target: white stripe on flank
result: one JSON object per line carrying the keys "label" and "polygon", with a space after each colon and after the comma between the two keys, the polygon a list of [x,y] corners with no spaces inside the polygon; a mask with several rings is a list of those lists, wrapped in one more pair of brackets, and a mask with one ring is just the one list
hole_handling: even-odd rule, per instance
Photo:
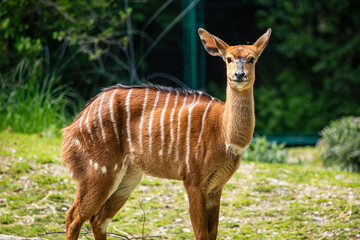
{"label": "white stripe on flank", "polygon": [[106,93],[103,93],[101,98],[100,105],[98,111],[98,117],[100,126],[103,139],[104,143],[105,141],[105,134],[103,126],[102,118],[101,113],[103,101],[105,94]]}
{"label": "white stripe on flank", "polygon": [[142,133],[144,117],[147,104],[149,88],[147,88],[145,93],[145,97],[144,99],[142,112],[139,128],[139,140],[140,152],[144,151],[143,150],[142,141]]}
{"label": "white stripe on flank", "polygon": [[[97,115],[96,107],[94,106],[94,118],[95,120]],[[93,120],[92,122],[94,126],[95,129],[96,127],[96,122],[97,121]],[[91,104],[95,105],[95,103],[96,100],[98,99],[94,100],[94,102]]]}
{"label": "white stripe on flank", "polygon": [[91,130],[89,122],[89,116],[92,109],[93,103],[92,105],[91,103],[90,108],[88,112],[87,117],[85,121],[86,126],[92,140],[94,140]]}
{"label": "white stripe on flank", "polygon": [[202,118],[201,128],[199,136],[196,147],[195,154],[195,158],[197,161],[198,155],[198,150],[201,140],[201,139],[203,132],[205,120],[206,115],[211,104],[214,100],[214,98],[212,98],[212,100],[208,103],[207,107],[206,107],[204,112]]}
{"label": "white stripe on flank", "polygon": [[[177,134],[176,143],[175,147],[176,155],[176,160],[178,163],[179,157],[178,147],[180,136],[180,128],[181,114],[182,110],[183,110],[186,103],[187,95],[186,95],[184,99],[183,104],[180,109],[178,113],[178,117]],[[195,101],[195,97],[194,95],[194,99]]]}
{"label": "white stripe on flank", "polygon": [[166,101],[163,109],[161,115],[160,123],[161,131],[161,149],[159,153],[160,157],[162,155],[164,146],[164,120],[165,114],[168,104],[171,93],[170,91],[167,95]]}
{"label": "white stripe on flank", "polygon": [[176,94],[174,105],[171,112],[170,119],[170,145],[168,150],[168,154],[170,154],[172,149],[172,145],[174,140],[174,136],[173,123],[173,119],[175,112],[176,106],[177,108],[177,104],[179,93],[178,91]]}
{"label": "white stripe on flank", "polygon": [[151,147],[152,143],[152,134],[151,136],[152,131],[152,127],[153,117],[157,104],[159,97],[159,95],[160,91],[157,91],[157,93],[155,101],[150,115],[149,124],[148,131],[149,129],[149,151],[151,154],[152,145]]}
{"label": "white stripe on flank", "polygon": [[130,97],[133,90],[134,89],[130,89],[127,95],[126,100],[126,104],[125,102],[126,107],[127,117],[127,133],[128,137],[127,140],[129,144],[129,149],[132,155],[134,150],[132,147],[131,137],[130,130]]}
{"label": "white stripe on flank", "polygon": [[[198,104],[202,94],[202,92],[200,92],[198,99],[195,104],[192,104],[189,109],[188,112],[188,125],[186,139],[186,144],[187,148],[186,155],[186,163],[188,173],[190,171],[189,164],[190,146],[190,140],[191,122],[191,115],[192,111],[197,104]],[[195,101],[195,98],[194,99]]]}
{"label": "white stripe on flank", "polygon": [[120,143],[120,141],[117,127],[114,115],[113,108],[113,100],[115,95],[118,90],[117,88],[112,94],[111,97],[109,104],[109,107],[111,120],[113,123],[114,132],[115,132],[118,143]]}
{"label": "white stripe on flank", "polygon": [[82,130],[82,122],[85,114],[85,110],[83,115],[82,113],[82,115],[80,119],[79,126],[80,132],[85,142],[86,142],[86,140],[84,134]]}

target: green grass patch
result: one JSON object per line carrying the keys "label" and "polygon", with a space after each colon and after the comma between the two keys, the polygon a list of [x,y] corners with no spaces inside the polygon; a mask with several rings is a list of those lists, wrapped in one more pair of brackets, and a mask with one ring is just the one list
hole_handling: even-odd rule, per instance
{"label": "green grass patch", "polygon": [[14,164],[10,166],[9,170],[7,171],[10,175],[11,174],[28,173],[32,168],[32,167],[29,163],[25,162],[15,162]]}
{"label": "green grass patch", "polygon": [[10,224],[15,222],[15,218],[14,218],[13,214],[9,213],[5,213],[7,212],[3,213],[0,217],[0,223],[3,224]]}

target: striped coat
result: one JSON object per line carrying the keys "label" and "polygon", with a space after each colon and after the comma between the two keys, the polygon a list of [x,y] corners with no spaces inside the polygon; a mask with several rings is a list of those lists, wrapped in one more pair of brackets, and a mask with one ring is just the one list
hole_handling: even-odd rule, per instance
{"label": "striped coat", "polygon": [[[224,103],[202,92],[182,89],[176,89],[152,85],[132,86],[117,85],[106,89],[87,103],[84,109],[69,127],[63,130],[63,149],[62,158],[67,165],[70,173],[75,179],[81,178],[84,171],[89,172],[88,168],[100,171],[104,174],[109,174],[111,170],[117,172],[127,156],[131,159],[131,163],[141,169],[146,174],[162,178],[181,179],[195,167],[201,167],[207,149],[212,143],[213,139],[207,137],[208,133],[214,134],[221,139],[221,132],[215,123],[221,121],[216,112],[224,107]],[[223,140],[222,143],[224,152],[221,154],[226,154],[226,146]],[[68,148],[71,144],[75,148]]]}

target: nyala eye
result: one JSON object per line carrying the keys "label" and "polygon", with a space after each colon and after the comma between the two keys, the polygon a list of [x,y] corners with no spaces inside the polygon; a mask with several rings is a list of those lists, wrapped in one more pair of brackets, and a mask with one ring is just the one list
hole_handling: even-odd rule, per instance
{"label": "nyala eye", "polygon": [[227,60],[228,63],[231,63],[232,61],[230,57],[228,57]]}
{"label": "nyala eye", "polygon": [[249,63],[253,64],[255,59],[254,57],[253,57],[249,59],[248,62]]}

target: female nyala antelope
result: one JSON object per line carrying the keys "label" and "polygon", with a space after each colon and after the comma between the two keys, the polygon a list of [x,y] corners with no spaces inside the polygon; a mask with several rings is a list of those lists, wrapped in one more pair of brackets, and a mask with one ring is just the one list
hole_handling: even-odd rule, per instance
{"label": "female nyala antelope", "polygon": [[119,85],[106,89],[87,104],[84,109],[71,125],[63,130],[62,159],[66,164],[71,176],[79,183],[75,200],[66,215],[66,239],[77,239],[83,223],[89,219],[95,239],[106,239],[106,231],[108,223],[124,204],[141,179],[143,173],[162,178],[182,180],[188,195],[190,217],[196,239],[216,239],[218,223],[221,193],[224,185],[239,167],[241,157],[252,138],[255,122],[254,111],[253,88],[255,77],[255,64],[268,42],[271,32],[271,28],[252,45],[243,45],[229,46],[219,38],[210,34],[203,29],[199,29],[198,33],[207,52],[212,55],[222,57],[227,64],[227,76],[226,103],[222,102],[198,91],[182,90],[152,86],[125,86]]}

